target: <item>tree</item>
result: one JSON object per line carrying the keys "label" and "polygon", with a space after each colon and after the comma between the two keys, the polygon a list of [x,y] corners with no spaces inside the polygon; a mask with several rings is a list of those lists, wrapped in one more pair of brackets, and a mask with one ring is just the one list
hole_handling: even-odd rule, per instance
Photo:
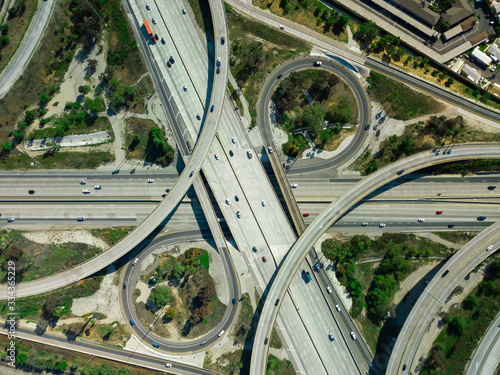
{"label": "tree", "polygon": [[66,361],[62,361],[60,362],[56,362],[55,367],[54,365],[54,370],[61,371],[61,372],[66,370],[68,366],[68,365]]}
{"label": "tree", "polygon": [[3,150],[8,151],[12,149],[12,143],[7,141],[6,141],[0,144],[0,146],[1,146]]}
{"label": "tree", "polygon": [[103,98],[99,97],[96,97],[93,101],[92,99],[87,97],[84,101],[85,105],[89,110],[93,114],[104,111],[105,109],[105,104]]}
{"label": "tree", "polygon": [[115,78],[113,78],[109,81],[109,85],[111,89],[111,90],[116,91],[119,85],[119,81]]}
{"label": "tree", "polygon": [[97,60],[93,59],[90,59],[88,62],[89,70],[92,72],[96,71],[97,65]]}
{"label": "tree", "polygon": [[367,21],[361,25],[355,35],[356,37],[357,38],[369,44],[370,43],[377,37],[378,33],[378,29],[373,21]]}
{"label": "tree", "polygon": [[0,47],[1,45],[3,47],[9,43],[9,39],[7,35],[4,35],[0,36]]}
{"label": "tree", "polygon": [[90,87],[87,85],[82,85],[81,87],[80,85],[78,91],[83,95],[85,95],[89,93],[90,91]]}
{"label": "tree", "polygon": [[156,287],[152,291],[149,298],[157,307],[161,308],[168,304],[170,296],[170,291],[166,288],[160,285]]}
{"label": "tree", "polygon": [[478,308],[479,307],[479,303],[477,297],[472,295],[470,295],[463,301],[463,305],[465,309],[470,310],[474,310]]}
{"label": "tree", "polygon": [[27,128],[28,124],[24,121],[18,121],[17,125],[17,129],[21,131],[23,131]]}
{"label": "tree", "polygon": [[13,7],[12,7],[8,10],[9,18],[10,19],[14,18],[16,17],[18,13],[17,14],[17,9]]}
{"label": "tree", "polygon": [[170,308],[165,312],[164,317],[169,320],[174,319],[176,315],[176,311],[174,309]]}
{"label": "tree", "polygon": [[7,23],[3,23],[5,24],[0,25],[0,35],[7,35],[8,31],[8,27],[9,28]]}
{"label": "tree", "polygon": [[454,80],[450,77],[449,77],[446,82],[446,84],[448,87],[451,86],[454,82]]}
{"label": "tree", "polygon": [[461,317],[454,317],[448,324],[449,330],[450,328],[450,333],[456,336],[460,336],[464,333],[467,326],[467,324],[465,320]]}
{"label": "tree", "polygon": [[137,134],[134,134],[133,137],[133,142],[138,144],[139,142],[140,144],[141,139],[141,135]]}
{"label": "tree", "polygon": [[185,267],[179,262],[175,262],[173,266],[172,274],[173,278],[179,279],[183,276],[185,271]]}
{"label": "tree", "polygon": [[39,100],[42,105],[46,105],[50,100],[51,98],[48,94],[44,92],[39,96]]}
{"label": "tree", "polygon": [[31,111],[29,110],[25,112],[25,121],[27,124],[31,124],[34,120],[35,118],[35,114]]}
{"label": "tree", "polygon": [[13,133],[14,138],[19,142],[21,142],[23,139],[25,134],[24,131],[21,131],[16,129]]}

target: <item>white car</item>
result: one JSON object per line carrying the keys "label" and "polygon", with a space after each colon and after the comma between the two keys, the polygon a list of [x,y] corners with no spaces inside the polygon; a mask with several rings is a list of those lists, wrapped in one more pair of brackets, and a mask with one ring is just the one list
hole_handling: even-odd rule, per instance
{"label": "white car", "polygon": [[154,180],[153,179],[149,179],[148,178],[147,183],[154,183]]}
{"label": "white car", "polygon": [[152,20],[153,25],[154,24],[156,24],[157,23],[154,17]]}
{"label": "white car", "polygon": [[231,140],[234,145],[236,142],[235,137],[231,137]]}
{"label": "white car", "polygon": [[185,85],[184,84],[183,89],[186,93],[187,91],[187,86]]}
{"label": "white car", "polygon": [[94,188],[95,190],[99,190],[103,188],[102,187],[101,185],[95,185]]}
{"label": "white car", "polygon": [[186,11],[183,7],[182,12],[185,16],[186,12]]}
{"label": "white car", "polygon": [[146,4],[146,9],[149,10],[150,10],[150,5],[148,4]]}
{"label": "white car", "polygon": [[426,220],[424,218],[420,218],[419,217],[418,222],[423,222]]}
{"label": "white car", "polygon": [[237,210],[236,215],[238,218],[241,218],[241,214],[239,210],[238,212]]}
{"label": "white car", "polygon": [[279,26],[281,30],[284,30],[284,26],[282,25]]}
{"label": "white car", "polygon": [[265,200],[262,200],[261,203],[264,208],[265,206]]}
{"label": "white car", "polygon": [[219,160],[219,156],[220,155],[216,154],[214,156],[216,160]]}
{"label": "white car", "polygon": [[329,287],[331,286],[327,286],[327,289],[326,287],[328,294],[331,294],[332,292],[331,288]]}
{"label": "white car", "polygon": [[85,189],[81,191],[83,192],[81,193],[86,194],[90,194],[90,190],[89,189]]}
{"label": "white car", "polygon": [[231,201],[228,197],[226,200],[226,204],[229,205],[231,204]]}
{"label": "white car", "polygon": [[222,330],[218,335],[218,337],[221,337],[224,333],[226,331]]}
{"label": "white car", "polygon": [[384,223],[380,223],[379,226],[381,228],[385,227],[386,225]]}
{"label": "white car", "polygon": [[291,188],[297,188],[298,186],[298,184],[291,184]]}
{"label": "white car", "polygon": [[166,362],[165,367],[170,368],[172,367],[172,364],[168,363],[167,364]]}
{"label": "white car", "polygon": [[270,154],[274,151],[273,150],[272,147],[268,147],[268,150]]}
{"label": "white car", "polygon": [[350,334],[353,340],[356,340],[356,337],[354,332],[351,332]]}
{"label": "white car", "polygon": [[317,61],[313,64],[316,66],[321,66],[322,64],[322,62],[318,60],[319,61]]}
{"label": "white car", "polygon": [[361,226],[367,226],[368,224],[368,222],[363,222],[362,221]]}
{"label": "white car", "polygon": [[341,310],[339,306],[340,305],[335,305],[337,311],[340,312]]}
{"label": "white car", "polygon": [[139,258],[137,258],[133,261],[132,265],[135,266],[139,260]]}
{"label": "white car", "polygon": [[329,333],[329,339],[332,341],[334,341],[334,338],[333,333]]}
{"label": "white car", "polygon": [[493,249],[493,245],[491,245],[487,247],[486,250],[487,251],[492,250]]}

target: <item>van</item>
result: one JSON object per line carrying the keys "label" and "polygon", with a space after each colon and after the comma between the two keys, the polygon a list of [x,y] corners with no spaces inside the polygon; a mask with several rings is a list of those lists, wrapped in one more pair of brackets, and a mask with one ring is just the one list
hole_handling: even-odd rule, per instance
{"label": "van", "polygon": [[226,331],[222,330],[218,335],[218,337],[221,337],[224,333]]}

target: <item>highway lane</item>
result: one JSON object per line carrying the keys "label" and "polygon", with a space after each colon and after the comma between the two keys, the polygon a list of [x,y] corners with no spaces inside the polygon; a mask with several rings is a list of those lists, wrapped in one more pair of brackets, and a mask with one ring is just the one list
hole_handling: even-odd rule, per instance
{"label": "highway lane", "polygon": [[[191,186],[193,176],[200,170],[210,145],[209,140],[214,138],[221,110],[216,108],[214,112],[206,112],[204,116],[204,123],[190,161],[167,196],[148,217],[128,235],[120,241],[98,256],[71,269],[53,276],[29,282],[19,284],[17,288],[17,296],[21,297],[44,292],[70,284],[90,275],[115,261],[127,253],[141,242],[172,212]],[[123,0],[125,9],[131,20],[131,25],[138,39],[141,51],[145,57],[146,63],[151,73],[161,99],[165,102],[170,98],[166,93],[165,86],[160,84],[162,77],[153,63],[154,59],[139,28],[142,22],[136,20],[130,10],[129,3]],[[215,35],[221,34],[226,35],[224,6],[221,0],[211,0],[210,2]],[[222,97],[227,85],[227,69],[221,69],[221,73],[215,77],[210,97],[212,101],[216,98]],[[5,299],[7,290],[4,285],[0,289],[0,298]],[[228,53],[227,47],[222,49],[226,57]],[[220,48],[216,45],[216,51]]]}
{"label": "highway lane", "polygon": [[[366,139],[369,129],[365,129],[365,126],[370,124],[371,119],[370,114],[371,107],[369,98],[357,77],[348,69],[343,65],[336,61],[312,56],[307,56],[287,61],[276,68],[272,72],[265,81],[259,94],[259,100],[257,104],[257,123],[262,134],[266,148],[270,146],[276,149],[273,140],[269,114],[269,104],[276,87],[289,75],[296,71],[306,69],[324,69],[340,77],[351,89],[357,101],[359,110],[359,125],[353,139],[346,149],[334,157],[329,159],[314,160],[311,164],[309,159],[305,160],[298,160],[288,172],[288,175],[298,175],[316,172],[322,170],[332,168],[349,160],[352,156],[358,152]],[[323,62],[320,68],[313,65],[317,61]]]}
{"label": "highway lane", "polygon": [[[141,264],[142,260],[154,251],[163,246],[169,246],[179,243],[198,241],[204,240],[205,236],[198,230],[179,232],[173,234],[163,235],[156,238],[138,256],[139,262],[134,266],[130,262],[120,280],[120,285],[127,281],[127,287],[121,288],[120,297],[120,301],[125,320],[129,322],[131,318],[135,324],[129,327],[143,343],[150,346],[154,342],[158,343],[160,347],[157,351],[170,354],[194,353],[207,350],[211,346],[221,340],[223,336],[219,337],[218,334],[223,330],[228,333],[238,313],[240,296],[240,286],[237,274],[227,248],[222,248],[220,256],[222,257],[226,273],[229,291],[229,300],[228,307],[222,319],[216,327],[208,333],[196,339],[182,342],[174,342],[160,337],[151,332],[149,327],[144,327],[138,318],[133,306],[132,296],[135,285],[140,276]],[[206,345],[200,346],[202,341],[206,341]]]}
{"label": "highway lane", "polygon": [[[404,324],[398,336],[390,357],[389,363],[386,370],[386,374],[410,373],[421,363],[415,356],[422,339],[435,316],[454,289],[466,276],[471,271],[500,247],[500,220],[476,236],[451,257],[429,283],[413,307]],[[491,249],[487,249],[491,245]]]}
{"label": "highway lane", "polygon": [[469,361],[466,375],[489,375],[493,374],[500,363],[500,312],[495,321],[493,321],[481,340],[471,360]]}
{"label": "highway lane", "polygon": [[[114,347],[94,343],[78,338],[74,341],[68,341],[66,338],[48,333],[40,335],[31,330],[16,327],[16,337],[22,339],[56,347],[106,359],[146,368],[168,374],[190,375],[194,374],[205,375],[212,375],[218,373],[185,363],[182,363],[176,359],[167,358],[163,356],[160,357],[152,352],[148,355]],[[166,371],[165,363],[171,363],[173,366]],[[7,331],[1,330],[0,334],[7,335]]]}
{"label": "highway lane", "polygon": [[405,175],[426,167],[452,161],[458,161],[472,159],[483,159],[500,158],[500,147],[496,145],[476,145],[474,146],[454,146],[451,153],[447,153],[448,148],[426,151],[398,161],[381,169],[367,177],[344,193],[321,214],[316,219],[296,242],[281,265],[271,286],[259,320],[254,342],[251,363],[251,370],[253,374],[264,374],[267,361],[268,347],[265,343],[265,338],[270,336],[279,307],[272,302],[283,297],[294,276],[311,248],[318,240],[321,235],[363,197],[398,177],[398,172]]}

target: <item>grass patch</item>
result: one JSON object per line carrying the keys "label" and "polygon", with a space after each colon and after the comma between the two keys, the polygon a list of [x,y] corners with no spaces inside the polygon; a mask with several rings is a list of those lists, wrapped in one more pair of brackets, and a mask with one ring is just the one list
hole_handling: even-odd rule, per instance
{"label": "grass patch", "polygon": [[273,327],[272,333],[271,335],[270,344],[269,344],[271,348],[280,349],[283,347],[282,343],[279,337],[275,327]]}
{"label": "grass patch", "polygon": [[435,234],[447,241],[459,244],[465,244],[469,242],[473,238],[477,235],[477,232],[458,232],[453,231],[449,232],[437,232],[433,233]]}
{"label": "grass patch", "polygon": [[0,261],[2,265],[0,276],[1,283],[6,283],[7,269],[8,261],[16,261],[16,283],[24,282],[52,275],[77,265],[99,254],[102,250],[97,247],[81,243],[72,243],[70,242],[57,245],[53,243],[39,244],[29,240],[16,231],[0,231],[1,238]]}
{"label": "grass patch", "polygon": [[227,352],[222,355],[215,360],[213,359],[210,350],[206,353],[203,365],[204,368],[214,371],[221,374],[228,375],[238,374],[245,375],[249,375],[249,371],[251,355],[251,351],[245,350],[236,350],[231,352]]}
{"label": "grass patch", "polygon": [[96,237],[100,238],[110,245],[113,245],[119,241],[129,233],[134,227],[117,227],[119,228],[114,228],[92,229],[91,231],[92,235]]}
{"label": "grass patch", "polygon": [[457,374],[462,373],[475,348],[500,309],[500,300],[498,296],[500,292],[500,259],[497,254],[487,268],[487,277],[466,297],[461,306],[452,307],[448,313],[441,313],[441,317],[445,325],[435,341],[421,372],[423,374]]}
{"label": "grass patch", "polygon": [[368,91],[369,96],[374,100],[382,103],[384,110],[390,117],[402,120],[407,120],[428,114],[440,112],[442,109],[442,105],[431,97],[420,93],[402,84],[375,72],[371,72],[367,80],[369,84]]}
{"label": "grass patch", "polygon": [[70,135],[87,134],[102,131],[108,131],[113,134],[112,128],[109,119],[106,117],[95,117],[88,115],[82,110],[76,113],[66,113],[59,117],[51,119],[50,123],[46,124],[43,129],[37,129],[30,133],[29,138],[32,139],[42,139],[60,137]]}
{"label": "grass patch", "polygon": [[267,367],[267,375],[292,375],[297,374],[293,368],[292,363],[288,360],[280,360],[275,356],[270,354],[268,358]]}
{"label": "grass patch", "polygon": [[233,333],[232,336],[236,344],[242,345],[246,342],[250,343],[252,338],[254,329],[252,325],[252,321],[254,316],[254,310],[249,295],[246,293],[242,295],[240,303],[240,310],[239,315],[233,329]]}

